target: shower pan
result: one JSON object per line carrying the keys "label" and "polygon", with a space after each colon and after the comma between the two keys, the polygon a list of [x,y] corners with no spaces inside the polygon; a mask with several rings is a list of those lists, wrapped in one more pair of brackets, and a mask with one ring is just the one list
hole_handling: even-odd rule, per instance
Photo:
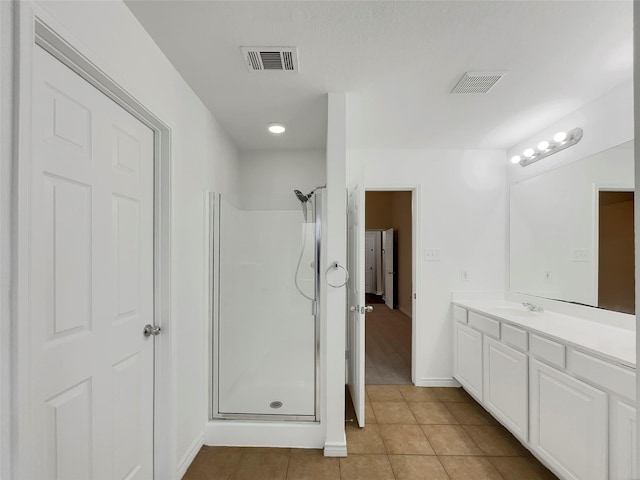
{"label": "shower pan", "polygon": [[322,186],[306,194],[296,189],[279,203],[265,201],[265,210],[242,210],[218,196],[213,249],[215,253],[213,281],[216,301],[212,309],[212,350],[211,419],[317,421],[319,412],[319,323],[320,265],[322,222]]}

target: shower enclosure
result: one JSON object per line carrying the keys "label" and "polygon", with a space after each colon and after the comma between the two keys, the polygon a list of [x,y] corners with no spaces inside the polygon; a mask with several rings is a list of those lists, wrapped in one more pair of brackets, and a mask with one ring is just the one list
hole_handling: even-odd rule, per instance
{"label": "shower enclosure", "polygon": [[265,199],[258,209],[240,209],[218,196],[215,208],[212,249],[215,253],[212,275],[215,301],[212,306],[212,394],[211,417],[215,419],[288,420],[303,420],[314,421],[318,419],[319,291],[320,242],[322,223],[322,186],[305,195],[297,189],[275,199]]}

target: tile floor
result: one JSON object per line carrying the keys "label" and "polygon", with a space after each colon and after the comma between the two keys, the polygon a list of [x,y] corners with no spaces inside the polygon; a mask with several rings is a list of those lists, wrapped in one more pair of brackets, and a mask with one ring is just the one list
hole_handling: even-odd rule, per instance
{"label": "tile floor", "polygon": [[349,401],[346,416],[348,458],[330,458],[322,456],[322,450],[219,447],[203,447],[185,476],[185,480],[249,479],[254,480],[520,480],[549,480],[557,478],[541,464],[512,436],[461,389],[447,388],[420,388],[404,385],[367,385],[366,417],[367,425],[363,430],[355,426],[353,411]]}
{"label": "tile floor", "polygon": [[374,310],[366,315],[365,330],[365,378],[367,384],[411,384],[411,319],[397,309],[393,310],[388,308],[385,304],[373,304]]}

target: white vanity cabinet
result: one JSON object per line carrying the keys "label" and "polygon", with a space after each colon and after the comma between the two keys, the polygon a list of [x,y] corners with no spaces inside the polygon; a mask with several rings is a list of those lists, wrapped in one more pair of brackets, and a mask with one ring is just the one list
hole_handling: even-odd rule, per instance
{"label": "white vanity cabinet", "polygon": [[527,443],[528,437],[528,355],[489,337],[484,337],[484,360],[483,364],[484,382],[484,403],[488,409],[522,441]]}
{"label": "white vanity cabinet", "polygon": [[557,472],[561,472],[563,478],[575,480],[601,480],[607,478],[607,415],[607,394],[587,384],[535,359],[531,359],[530,376],[530,416],[531,422],[530,447]]}
{"label": "white vanity cabinet", "polygon": [[[611,334],[619,343],[620,328],[612,333],[600,328],[597,342],[587,339],[591,346],[552,334],[538,321],[536,329],[528,325],[481,308],[466,309],[457,304],[453,309],[454,343],[454,378],[562,480],[640,480],[637,466],[639,445],[636,436],[636,370],[628,364],[628,355],[619,358],[593,348],[594,344],[608,342]],[[508,312],[515,307],[503,306]],[[580,331],[581,339],[588,333]]]}
{"label": "white vanity cabinet", "polygon": [[610,480],[635,480],[640,478],[637,466],[638,458],[638,449],[636,423],[636,409],[625,401],[614,397],[611,402],[611,413],[609,434],[610,438]]}
{"label": "white vanity cabinet", "polygon": [[467,391],[475,397],[478,401],[482,402],[483,395],[482,388],[482,333],[455,321],[454,328],[454,377],[464,386]]}

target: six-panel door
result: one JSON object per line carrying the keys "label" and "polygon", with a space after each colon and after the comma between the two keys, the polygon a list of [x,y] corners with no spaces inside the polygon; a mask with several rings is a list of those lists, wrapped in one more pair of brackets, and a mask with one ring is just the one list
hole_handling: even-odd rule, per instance
{"label": "six-panel door", "polygon": [[148,479],[153,477],[153,339],[143,336],[144,325],[153,322],[153,132],[44,50],[35,46],[33,69],[32,156],[30,204],[31,230],[27,247],[30,253],[30,360],[28,394],[29,440],[27,445],[30,472],[28,479]]}

